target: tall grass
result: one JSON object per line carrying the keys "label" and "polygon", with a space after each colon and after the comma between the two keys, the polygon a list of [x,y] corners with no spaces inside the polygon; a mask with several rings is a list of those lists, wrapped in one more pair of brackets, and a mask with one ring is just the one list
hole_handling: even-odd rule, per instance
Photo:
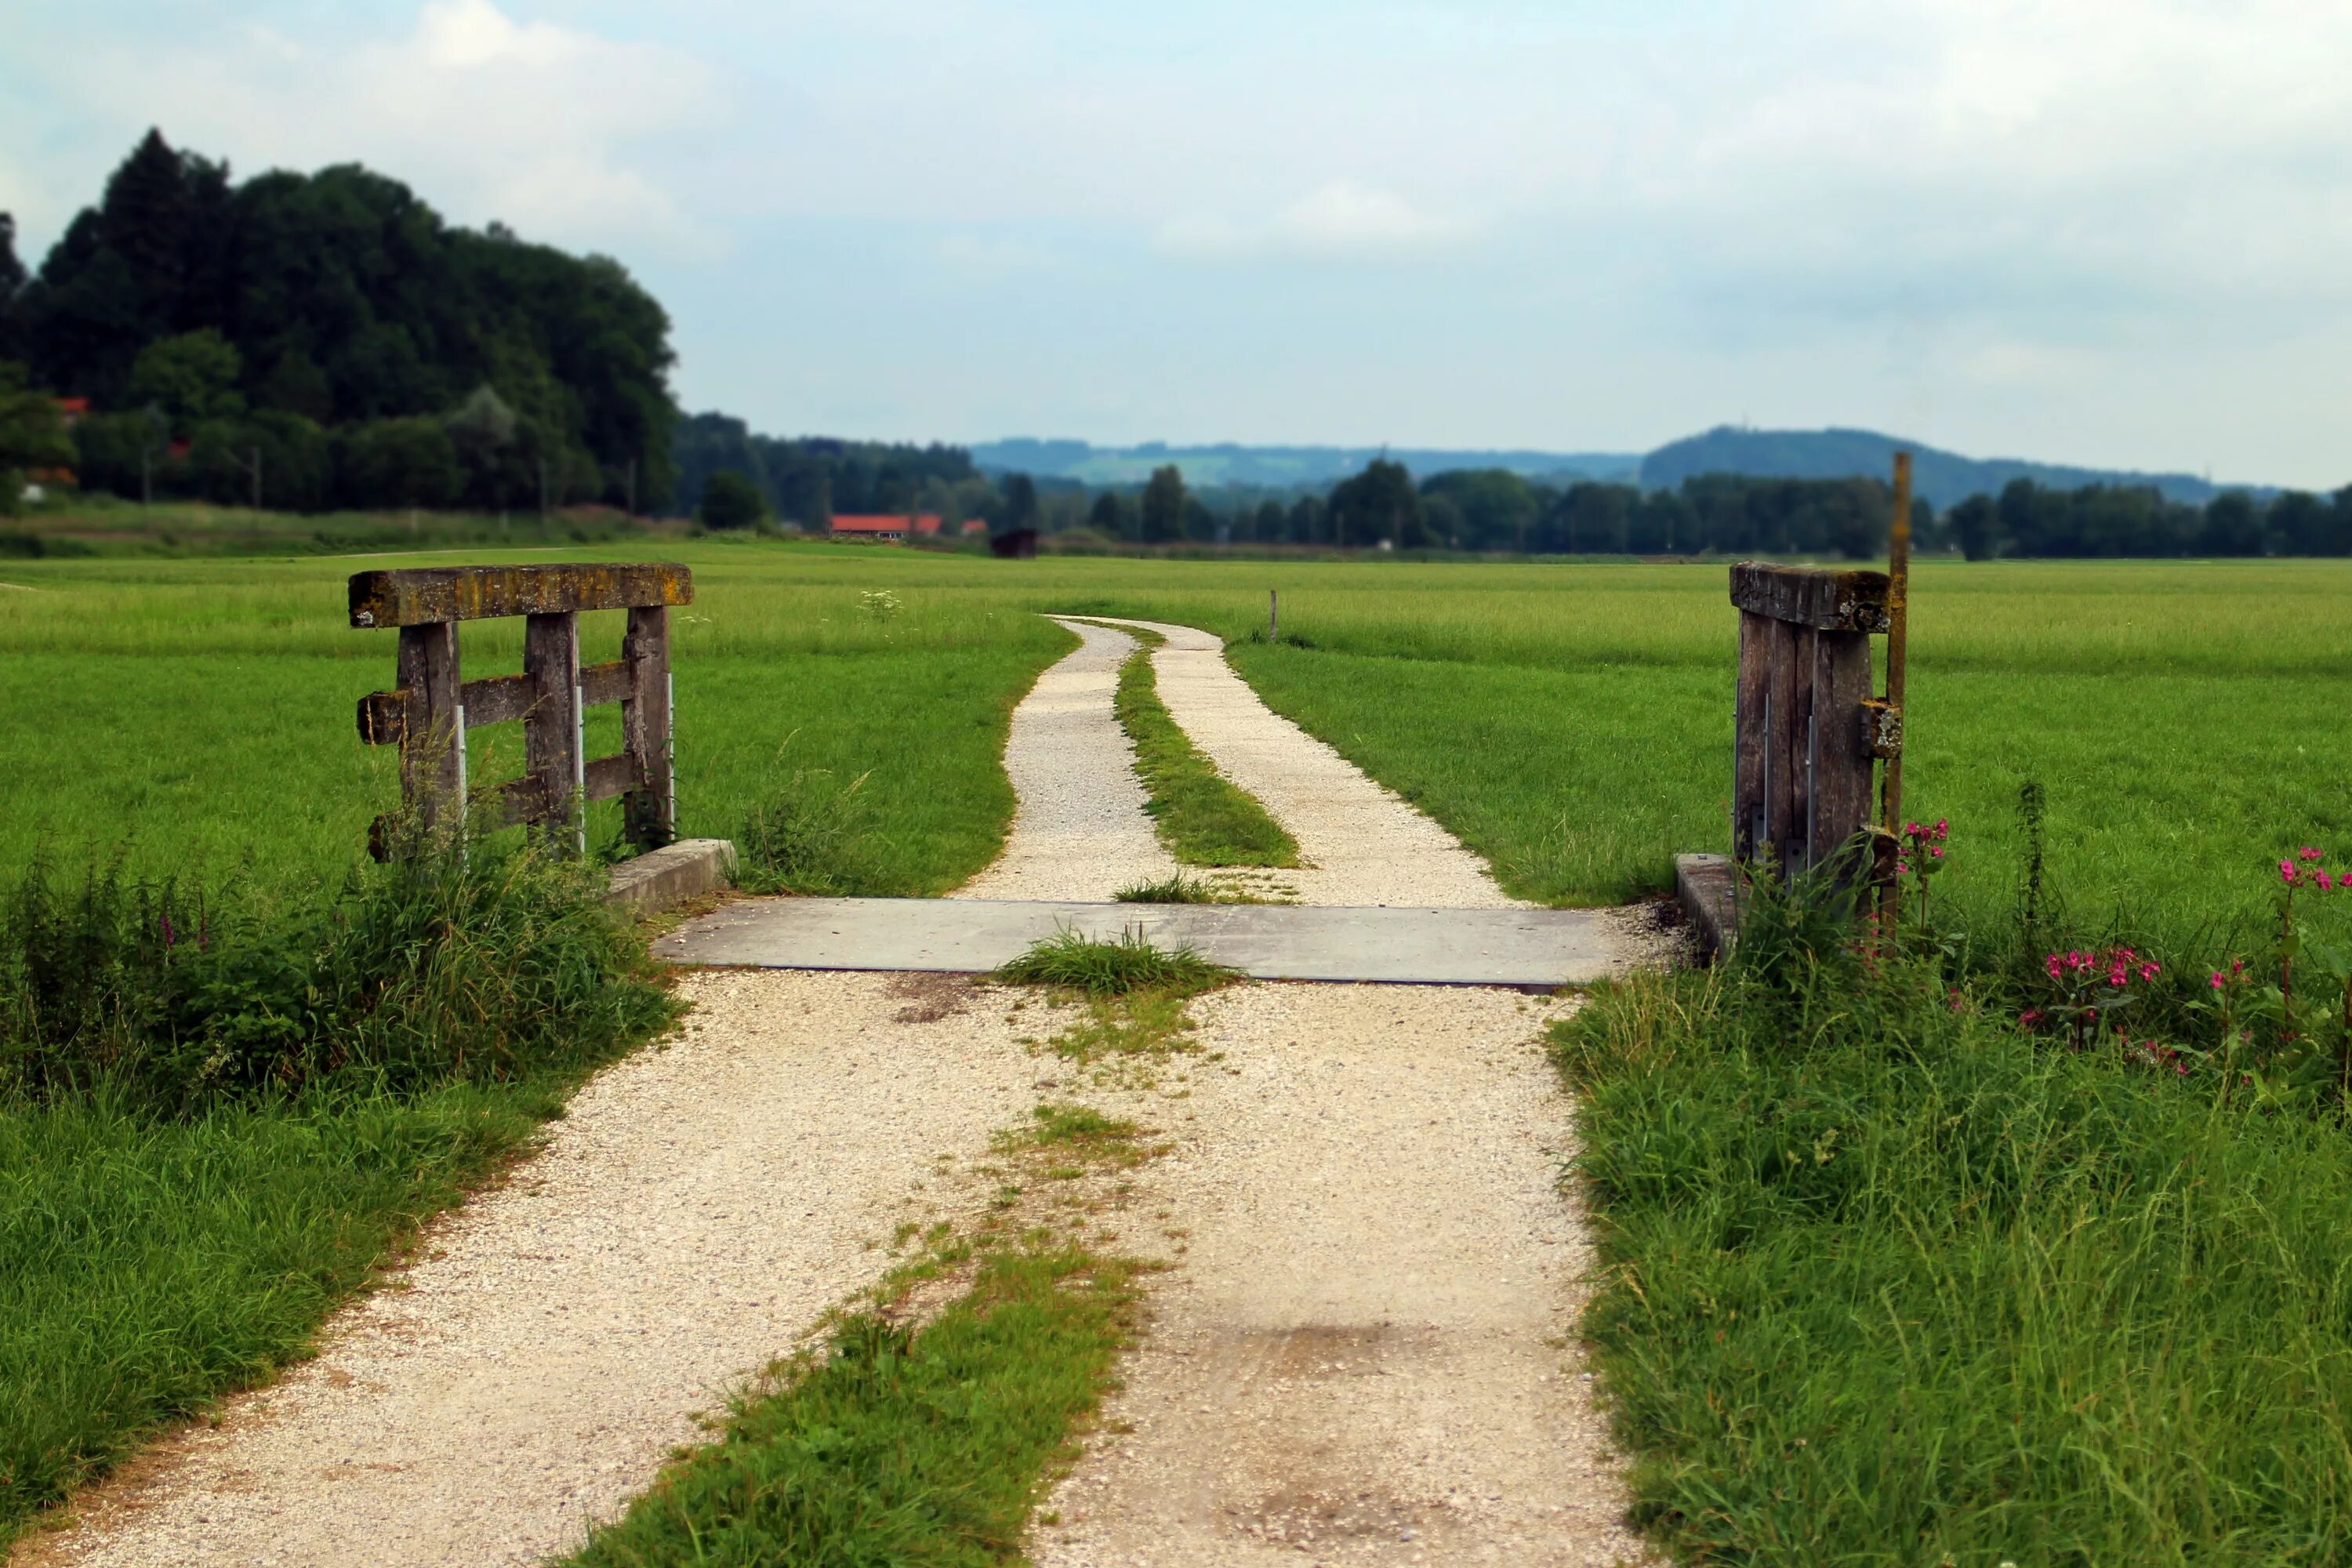
{"label": "tall grass", "polygon": [[1821,911],[1767,901],[1727,972],[1643,976],[1602,994],[1556,1033],[1556,1057],[1583,1100],[1582,1177],[1601,1226],[1604,1283],[1587,1321],[1630,1453],[1640,1518],[1691,1560],[1763,1563],[2323,1563],[2352,1554],[2352,1275],[2343,1268],[2342,1216],[2352,1201],[2352,1142],[2334,1117],[2250,1114],[2204,1086],[2106,1052],[2074,1052],[2026,1035],[1932,963],[1863,960]]}
{"label": "tall grass", "polygon": [[401,1092],[457,1080],[492,1081],[603,1058],[618,1043],[641,1037],[671,1016],[651,964],[627,920],[603,902],[600,867],[551,860],[523,846],[429,844],[388,865],[355,868],[333,898],[271,908],[237,895],[137,880],[114,861],[68,882],[37,860],[0,902],[0,1089],[43,1098],[104,1089],[167,1111],[198,1104],[215,1094],[292,1093],[337,1077]]}
{"label": "tall grass", "polygon": [[36,862],[0,897],[0,1543],[40,1507],[118,1459],[143,1435],[299,1353],[322,1316],[417,1225],[523,1143],[578,1076],[666,1026],[676,1012],[634,929],[604,905],[593,868],[546,860],[524,846],[423,844],[403,861],[354,870],[340,889],[309,901],[142,880],[118,860],[68,877]]}

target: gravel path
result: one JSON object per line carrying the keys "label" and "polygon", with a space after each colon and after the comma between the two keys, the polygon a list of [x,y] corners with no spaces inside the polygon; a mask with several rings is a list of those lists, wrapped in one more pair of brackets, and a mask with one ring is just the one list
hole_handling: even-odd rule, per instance
{"label": "gravel path", "polygon": [[1019,804],[1003,851],[992,864],[950,897],[966,899],[1110,900],[1121,887],[1171,877],[1179,867],[1160,842],[1144,808],[1149,796],[1133,770],[1134,750],[1117,720],[1113,707],[1118,668],[1138,642],[1125,634],[1075,621],[1062,621],[1084,644],[1044,672],[1013,714],[1004,763]]}
{"label": "gravel path", "polygon": [[975,1002],[961,981],[871,974],[707,972],[683,981],[698,1007],[680,1041],[609,1068],[575,1097],[541,1154],[431,1231],[426,1254],[397,1281],[338,1316],[319,1355],[264,1391],[231,1401],[217,1429],[194,1428],[82,1500],[80,1528],[27,1542],[14,1562],[122,1566],[294,1564],[382,1568],[528,1563],[581,1542],[587,1521],[614,1516],[732,1385],[799,1342],[824,1312],[879,1276],[882,1242],[918,1187],[943,1194],[937,1156],[984,1157],[991,1131],[1025,1115],[1040,1068],[1013,1039],[1002,1003]]}
{"label": "gravel path", "polygon": [[1225,662],[1220,639],[1193,628],[1147,621],[1120,621],[1158,632],[1168,640],[1153,656],[1158,691],[1173,720],[1229,781],[1255,797],[1297,840],[1308,868],[1275,873],[1272,879],[1298,902],[1346,906],[1511,907],[1520,903],[1502,892],[1484,862],[1429,817],[1370,779],[1324,742],[1272,711]]}
{"label": "gravel path", "polygon": [[1625,1500],[1572,1337],[1589,1247],[1557,1178],[1571,1136],[1571,1110],[1534,1042],[1547,1005],[1494,989],[1252,984],[1195,1003],[1202,1046],[1225,1058],[1193,1069],[1184,1100],[1142,1095],[1129,1111],[1170,1132],[1175,1150],[1144,1171],[1139,1205],[1189,1249],[1151,1290],[1150,1323],[1097,1439],[1046,1506],[1031,1548],[1037,1568],[1225,1568],[1254,1563],[1473,1563],[1548,1568],[1645,1561],[1622,1522]]}

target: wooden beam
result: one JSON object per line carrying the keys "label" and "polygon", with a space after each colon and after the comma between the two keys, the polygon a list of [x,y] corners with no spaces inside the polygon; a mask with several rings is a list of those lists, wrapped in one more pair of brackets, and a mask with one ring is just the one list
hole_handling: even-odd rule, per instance
{"label": "wooden beam", "polygon": [[629,790],[624,805],[625,826],[629,840],[646,849],[663,847],[676,838],[668,621],[666,606],[632,608],[624,642],[622,665],[626,672],[626,696],[624,705],[625,748],[637,766],[639,782]]}
{"label": "wooden beam", "polygon": [[527,776],[537,784],[541,805],[541,821],[572,826],[572,801],[582,782],[579,774],[580,710],[578,704],[578,626],[575,615],[562,613],[530,615],[526,623],[523,679],[529,688],[525,713],[525,767]]}
{"label": "wooden beam", "polygon": [[[484,678],[465,683],[463,696],[468,728],[525,719],[532,700],[532,686],[525,675]],[[628,689],[626,666],[621,660],[581,668],[579,682],[583,707],[625,700]]]}
{"label": "wooden beam", "polygon": [[456,624],[403,626],[399,635],[397,673],[404,698],[401,761],[404,804],[427,828],[462,821],[464,771],[462,730],[458,721],[461,681]]}
{"label": "wooden beam", "polygon": [[1833,632],[1885,633],[1889,626],[1889,579],[1885,574],[1863,570],[1806,568],[1750,562],[1735,564],[1730,570],[1730,600],[1738,609],[1782,622]]}
{"label": "wooden beam", "polygon": [[584,796],[589,802],[608,799],[639,790],[643,781],[635,759],[625,752],[586,763],[583,770]]}
{"label": "wooden beam", "polygon": [[679,563],[583,563],[378,570],[353,574],[349,581],[350,619],[354,627],[404,626],[520,615],[553,615],[654,605],[678,605],[693,602],[690,569]]}

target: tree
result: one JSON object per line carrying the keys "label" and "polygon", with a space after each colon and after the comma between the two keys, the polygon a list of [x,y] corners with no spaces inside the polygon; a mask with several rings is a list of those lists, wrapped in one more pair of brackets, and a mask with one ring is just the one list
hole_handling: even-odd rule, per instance
{"label": "tree", "polygon": [[1952,510],[1947,518],[1946,528],[1968,561],[1976,562],[1993,558],[1999,537],[1999,514],[1993,500],[1986,495],[1977,494],[1967,498]]}
{"label": "tree", "polygon": [[26,284],[26,273],[15,250],[15,221],[11,214],[0,211],[0,362],[20,361],[26,349],[19,316],[19,298]]}
{"label": "tree", "polygon": [[1325,504],[1318,497],[1304,496],[1292,506],[1288,518],[1289,534],[1292,542],[1304,545],[1326,542],[1328,529],[1328,517]]}
{"label": "tree", "polygon": [[1454,521],[1440,526],[1433,506],[1432,529],[1441,536],[1458,531],[1461,547],[1481,551],[1524,551],[1528,548],[1530,532],[1538,513],[1534,491],[1523,476],[1507,469],[1453,470],[1432,476],[1421,487],[1425,501],[1444,498],[1452,502]]}
{"label": "tree", "polygon": [[2263,553],[2263,529],[2251,498],[2242,491],[2231,491],[2214,498],[2207,506],[2204,523],[2198,541],[2200,552],[2213,556],[2255,556]]}
{"label": "tree", "polygon": [[1252,531],[1255,542],[1261,543],[1277,543],[1283,541],[1286,528],[1286,512],[1279,501],[1269,498],[1257,508]]}
{"label": "tree", "polygon": [[1154,469],[1142,493],[1140,504],[1140,537],[1147,543],[1173,542],[1184,534],[1188,497],[1180,468],[1168,464]]}
{"label": "tree", "polygon": [[994,531],[1003,532],[1037,529],[1040,509],[1036,487],[1030,476],[1024,473],[1013,473],[1003,481],[1000,527]]}
{"label": "tree", "polygon": [[712,474],[705,483],[698,516],[705,526],[718,531],[753,528],[768,514],[765,503],[749,477],[734,469],[721,469]]}
{"label": "tree", "polygon": [[1108,539],[1120,539],[1129,537],[1132,521],[1131,511],[1118,492],[1105,489],[1097,495],[1088,510],[1087,526]]}
{"label": "tree", "polygon": [[1334,487],[1328,505],[1335,542],[1344,547],[1371,544],[1384,540],[1396,548],[1412,548],[1420,542],[1425,530],[1421,499],[1404,465],[1377,458],[1360,473]]}
{"label": "tree", "polygon": [[336,431],[336,471],[344,500],[360,508],[432,508],[448,505],[457,496],[462,480],[456,448],[440,420],[426,416],[346,425]]}
{"label": "tree", "polygon": [[200,422],[231,417],[245,411],[244,398],[235,390],[242,370],[241,356],[216,329],[207,328],[152,342],[139,353],[129,377],[126,394],[131,405],[159,407],[177,430],[184,431]]}
{"label": "tree", "polygon": [[25,366],[10,362],[0,362],[0,515],[13,515],[20,503],[27,471],[68,466],[76,455],[54,398],[48,393],[29,388]]}

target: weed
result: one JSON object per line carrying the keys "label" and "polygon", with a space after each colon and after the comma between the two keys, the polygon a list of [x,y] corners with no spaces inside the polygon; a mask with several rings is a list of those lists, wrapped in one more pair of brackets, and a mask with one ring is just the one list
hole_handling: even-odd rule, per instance
{"label": "weed", "polygon": [[1178,872],[1157,881],[1138,882],[1122,888],[1114,894],[1115,901],[1157,904],[1201,904],[1250,901],[1229,896],[1226,891],[1210,881]]}
{"label": "weed", "polygon": [[1004,983],[1041,984],[1100,999],[1139,992],[1163,992],[1185,995],[1195,994],[1234,979],[1234,972],[1206,961],[1187,944],[1171,952],[1156,947],[1139,926],[1129,926],[1115,942],[1092,939],[1071,928],[1063,928],[996,971],[995,978]]}
{"label": "weed", "polygon": [[751,806],[738,835],[738,885],[751,892],[835,896],[865,891],[880,880],[876,868],[887,846],[863,793],[869,775],[862,774],[844,784],[828,770],[795,769]]}

